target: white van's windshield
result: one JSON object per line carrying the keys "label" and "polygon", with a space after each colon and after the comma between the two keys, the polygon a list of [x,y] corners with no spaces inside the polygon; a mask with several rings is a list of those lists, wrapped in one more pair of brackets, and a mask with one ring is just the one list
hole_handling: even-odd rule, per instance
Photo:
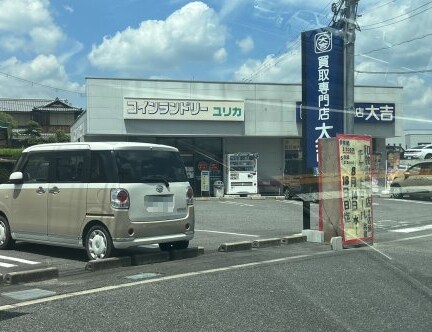
{"label": "white van's windshield", "polygon": [[186,182],[187,180],[185,169],[180,157],[178,153],[171,151],[139,150],[119,150],[115,152],[115,159],[117,164],[118,172],[119,182],[123,183],[144,182],[150,182],[161,181],[166,183],[173,182]]}

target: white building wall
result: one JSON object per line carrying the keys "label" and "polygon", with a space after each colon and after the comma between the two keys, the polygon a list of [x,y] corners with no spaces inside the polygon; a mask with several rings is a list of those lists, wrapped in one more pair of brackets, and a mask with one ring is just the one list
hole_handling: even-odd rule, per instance
{"label": "white building wall", "polygon": [[282,168],[284,164],[283,155],[282,139],[278,138],[260,137],[253,138],[224,138],[224,154],[231,153],[244,152],[259,153],[258,166],[258,180],[265,180],[273,178],[279,178],[283,175],[283,170]]}

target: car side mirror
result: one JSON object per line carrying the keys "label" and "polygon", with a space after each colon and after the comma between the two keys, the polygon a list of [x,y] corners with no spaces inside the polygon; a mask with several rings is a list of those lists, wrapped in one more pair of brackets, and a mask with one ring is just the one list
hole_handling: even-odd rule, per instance
{"label": "car side mirror", "polygon": [[15,172],[11,174],[9,178],[9,182],[15,184],[19,184],[23,183],[23,173],[21,172]]}

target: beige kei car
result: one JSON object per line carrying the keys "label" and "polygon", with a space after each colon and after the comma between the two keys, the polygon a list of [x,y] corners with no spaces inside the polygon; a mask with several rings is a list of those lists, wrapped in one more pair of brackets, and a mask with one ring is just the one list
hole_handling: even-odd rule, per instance
{"label": "beige kei car", "polygon": [[124,142],[88,142],[84,143],[70,143],[42,144],[25,149],[9,179],[9,183],[0,185],[0,249],[9,248],[15,240],[80,248],[85,248],[89,259],[102,259],[110,256],[114,249],[123,249],[141,245],[157,243],[163,251],[173,248],[187,248],[190,240],[194,237],[194,215],[193,192],[188,182],[184,166],[177,149],[173,147],[153,144]]}

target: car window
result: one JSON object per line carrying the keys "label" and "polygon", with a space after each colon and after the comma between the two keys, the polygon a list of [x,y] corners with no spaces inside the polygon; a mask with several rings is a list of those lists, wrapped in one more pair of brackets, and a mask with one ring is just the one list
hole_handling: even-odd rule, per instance
{"label": "car window", "polygon": [[50,163],[48,154],[30,154],[22,170],[24,183],[39,183],[48,181],[49,167]]}
{"label": "car window", "polygon": [[422,175],[432,175],[432,163],[426,163],[428,164],[423,164],[421,168],[420,173]]}
{"label": "car window", "polygon": [[53,182],[84,182],[84,168],[85,156],[83,152],[74,152],[72,153],[62,153],[54,157],[54,177]]}
{"label": "car window", "polygon": [[129,183],[138,182],[144,182],[151,179],[158,178],[162,178],[170,182],[183,182],[187,181],[186,171],[180,156],[177,152],[169,151],[139,150],[122,150],[116,151],[115,155],[118,171],[119,182]]}
{"label": "car window", "polygon": [[412,167],[408,169],[408,172],[412,175],[416,175],[420,174],[421,166],[422,165],[416,165],[412,166]]}
{"label": "car window", "polygon": [[89,178],[91,183],[97,183],[116,182],[118,181],[117,177],[114,172],[111,151],[92,151],[91,153],[90,174]]}

